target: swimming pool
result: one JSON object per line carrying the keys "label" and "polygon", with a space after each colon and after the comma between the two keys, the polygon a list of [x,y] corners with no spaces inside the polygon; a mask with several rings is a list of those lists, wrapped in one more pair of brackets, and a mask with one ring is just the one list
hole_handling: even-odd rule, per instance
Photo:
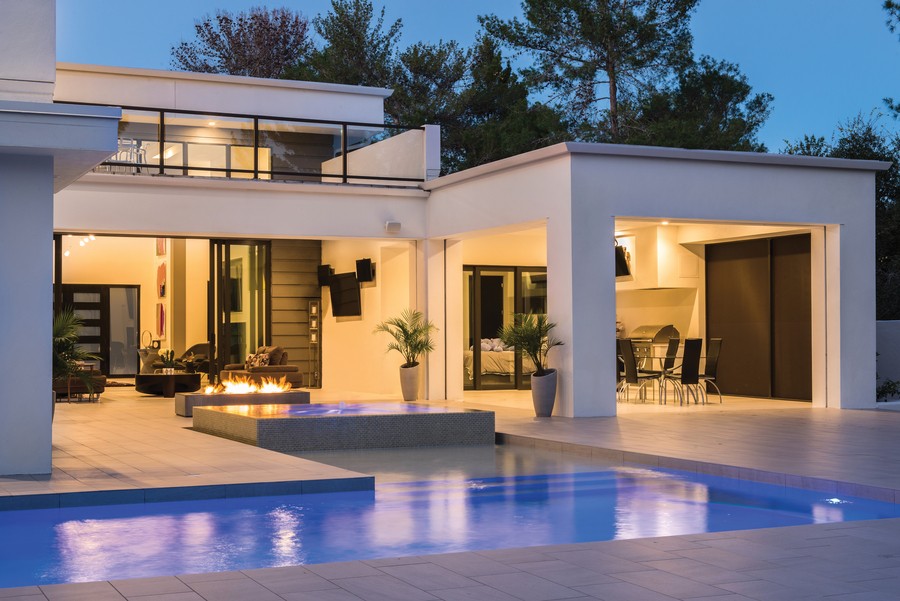
{"label": "swimming pool", "polygon": [[312,495],[0,512],[0,587],[155,576],[484,549],[595,541],[890,517],[900,516],[897,505],[666,470],[619,467],[573,473],[386,483],[378,486],[375,492]]}

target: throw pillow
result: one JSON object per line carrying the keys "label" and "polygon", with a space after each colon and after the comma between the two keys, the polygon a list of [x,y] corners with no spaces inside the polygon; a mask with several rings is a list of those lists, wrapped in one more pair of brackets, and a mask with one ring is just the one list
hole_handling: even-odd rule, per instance
{"label": "throw pillow", "polygon": [[249,368],[265,366],[268,366],[270,358],[268,353],[259,353],[252,356]]}

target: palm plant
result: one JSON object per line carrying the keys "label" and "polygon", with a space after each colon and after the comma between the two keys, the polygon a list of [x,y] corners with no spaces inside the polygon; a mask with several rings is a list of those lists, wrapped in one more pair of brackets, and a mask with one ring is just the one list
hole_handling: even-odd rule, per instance
{"label": "palm plant", "polygon": [[505,346],[515,347],[516,351],[530,358],[534,364],[536,377],[548,374],[547,361],[548,350],[564,343],[552,337],[551,330],[556,327],[555,323],[550,322],[545,314],[515,314],[513,323],[502,327],[497,334]]}
{"label": "palm plant", "polygon": [[390,334],[394,339],[387,347],[388,351],[395,350],[403,355],[405,362],[401,367],[413,367],[417,365],[419,355],[430,352],[434,350],[434,344],[431,338],[431,333],[437,329],[432,322],[426,320],[422,312],[409,309],[405,309],[400,316],[382,322],[376,326],[374,333],[384,332]]}
{"label": "palm plant", "polygon": [[63,379],[68,382],[69,377],[75,377],[83,382],[90,392],[93,388],[93,382],[90,373],[80,368],[82,362],[100,359],[98,357],[87,352],[78,346],[79,332],[83,324],[82,320],[71,307],[66,307],[55,315],[53,319],[53,350],[52,375],[54,380]]}

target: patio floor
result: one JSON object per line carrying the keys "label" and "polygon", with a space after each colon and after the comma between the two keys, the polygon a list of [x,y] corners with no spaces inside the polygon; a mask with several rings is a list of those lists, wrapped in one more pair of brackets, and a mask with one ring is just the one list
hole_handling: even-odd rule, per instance
{"label": "patio floor", "polygon": [[[108,582],[0,589],[0,600],[139,599],[144,601],[317,600],[485,600],[615,599],[662,601],[675,599],[782,600],[822,598],[861,601],[900,599],[900,519],[885,520],[491,551]],[[834,484],[836,493],[895,497],[900,486],[900,414],[892,411],[852,411],[818,410],[803,404],[726,399],[725,405],[678,407],[622,406],[619,418],[535,419],[515,395],[467,395],[466,406],[488,406],[497,411],[497,429],[516,443],[558,450],[689,469],[719,464],[723,474],[819,487]],[[99,405],[60,406],[54,430],[54,476],[32,483],[51,487],[72,478],[84,484],[110,485],[103,468],[90,463],[98,453],[119,460],[124,453],[148,459],[142,467],[154,476],[133,475],[146,487],[194,478],[260,475],[258,459],[265,459],[275,474],[303,465],[318,477],[325,470],[352,478],[357,474],[296,459],[242,445],[184,430],[188,420],[171,415],[171,400],[135,399],[113,390]],[[179,466],[185,453],[199,448],[195,465],[211,468],[193,476]],[[10,487],[9,478],[0,480],[0,487]]]}

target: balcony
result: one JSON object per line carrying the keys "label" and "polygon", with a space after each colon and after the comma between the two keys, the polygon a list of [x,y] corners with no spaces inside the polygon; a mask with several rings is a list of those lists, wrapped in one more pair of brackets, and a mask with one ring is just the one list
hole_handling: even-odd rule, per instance
{"label": "balcony", "polygon": [[161,110],[141,108],[123,108],[118,134],[118,152],[109,160],[96,167],[93,172],[137,175],[176,176],[413,187],[427,179],[429,173],[426,155],[426,127],[400,127],[377,124],[318,121],[243,115]]}

